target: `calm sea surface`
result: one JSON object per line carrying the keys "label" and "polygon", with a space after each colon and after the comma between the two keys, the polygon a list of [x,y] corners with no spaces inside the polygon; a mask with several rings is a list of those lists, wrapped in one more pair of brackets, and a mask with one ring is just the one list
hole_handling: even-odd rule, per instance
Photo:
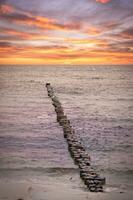
{"label": "calm sea surface", "polygon": [[[0,69],[0,179],[33,179],[37,182],[42,181],[47,177],[59,177],[78,174],[77,169],[69,155],[66,142],[63,137],[62,129],[56,121],[56,115],[50,99],[48,98],[45,83],[50,82],[54,88],[56,94],[59,98],[64,108],[64,110],[71,122],[78,136],[90,154],[93,166],[101,173],[107,177],[107,185],[112,186],[131,187],[133,183],[133,105],[133,66],[75,66],[71,67],[63,66],[58,67],[48,66],[23,66],[19,67],[15,66],[1,66]],[[76,177],[75,179],[75,187],[76,185]]]}

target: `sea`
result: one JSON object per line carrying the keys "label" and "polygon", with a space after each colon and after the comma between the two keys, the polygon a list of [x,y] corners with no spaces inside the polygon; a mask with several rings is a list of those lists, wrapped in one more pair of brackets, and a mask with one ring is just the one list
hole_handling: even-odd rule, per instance
{"label": "sea", "polygon": [[13,66],[0,66],[0,181],[4,180],[21,181],[25,180],[39,184],[48,184],[59,183],[68,184],[74,189],[84,190],[85,187],[79,176],[78,168],[74,163],[68,151],[67,143],[63,136],[63,131],[56,120],[56,114],[50,98],[48,97],[45,85],[49,81],[54,89],[56,95],[62,104],[64,111],[71,123],[79,139],[90,155],[92,165],[98,173],[106,178],[106,189],[120,189],[127,190],[132,189],[133,185],[133,65],[96,65],[52,66],[48,65],[42,66],[23,65],[19,66],[11,65]]}

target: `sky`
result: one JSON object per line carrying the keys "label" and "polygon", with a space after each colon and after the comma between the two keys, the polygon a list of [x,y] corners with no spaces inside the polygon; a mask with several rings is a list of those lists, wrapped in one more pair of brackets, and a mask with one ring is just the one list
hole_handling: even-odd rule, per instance
{"label": "sky", "polygon": [[57,65],[68,64],[133,64],[133,0],[0,0],[0,64],[53,64]]}

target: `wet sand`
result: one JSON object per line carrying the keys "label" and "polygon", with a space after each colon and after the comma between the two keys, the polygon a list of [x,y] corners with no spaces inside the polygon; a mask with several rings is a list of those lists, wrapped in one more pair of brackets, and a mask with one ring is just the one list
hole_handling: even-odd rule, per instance
{"label": "wet sand", "polygon": [[123,189],[119,189],[111,187],[106,187],[105,192],[103,193],[94,193],[90,192],[85,189],[81,189],[72,187],[72,185],[65,182],[66,181],[62,182],[57,181],[52,183],[44,184],[45,185],[36,184],[30,181],[22,181],[24,182],[16,181],[8,181],[10,180],[6,181],[0,182],[0,200],[51,200],[69,200],[67,199],[74,200],[87,200],[85,199],[94,200],[115,200],[119,199],[124,200],[132,200],[133,195],[133,191],[131,190],[127,191]]}

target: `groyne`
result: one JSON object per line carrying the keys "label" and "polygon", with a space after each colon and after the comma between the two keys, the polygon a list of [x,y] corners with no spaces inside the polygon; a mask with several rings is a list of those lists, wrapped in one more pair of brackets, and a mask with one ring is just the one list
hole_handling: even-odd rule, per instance
{"label": "groyne", "polygon": [[51,99],[57,115],[57,121],[63,129],[64,137],[66,140],[68,145],[68,149],[70,153],[70,154],[74,161],[77,166],[78,164],[80,176],[84,183],[91,192],[103,192],[103,186],[105,183],[105,178],[100,176],[94,169],[91,165],[91,162],[90,157],[86,151],[84,147],[79,140],[76,135],[75,131],[71,125],[70,121],[69,120],[65,114],[62,106],[59,100],[55,95],[54,91],[50,83],[46,83],[46,87],[47,89],[48,95]]}

